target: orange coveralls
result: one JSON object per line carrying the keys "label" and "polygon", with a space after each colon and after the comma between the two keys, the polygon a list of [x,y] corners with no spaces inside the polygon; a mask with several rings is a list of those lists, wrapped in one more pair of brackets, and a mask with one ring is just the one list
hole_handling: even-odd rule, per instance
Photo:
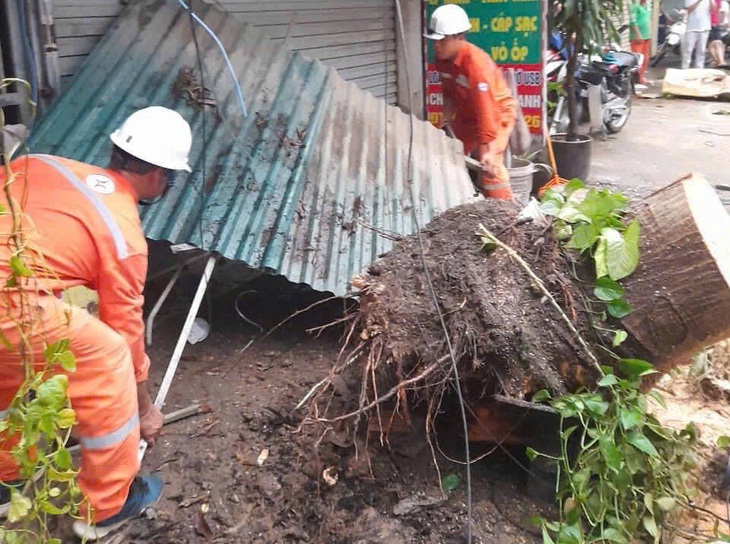
{"label": "orange coveralls", "polygon": [[[32,155],[19,158],[11,163],[12,171],[18,176],[12,185],[12,195],[22,206],[29,250],[24,258],[34,273],[25,286],[38,308],[31,344],[34,357],[42,363],[45,344],[68,338],[78,369],[69,375],[69,398],[78,418],[74,433],[81,445],[80,487],[88,499],[94,521],[99,522],[117,513],[125,503],[131,482],[139,470],[138,451],[140,435],[136,382],[147,380],[149,360],[144,350],[142,309],[148,250],[137,208],[137,196],[126,180],[115,172],[82,163],[45,155]],[[0,347],[0,411],[7,408],[25,377],[18,352]],[[19,344],[19,334],[12,318],[17,316],[17,290],[7,288],[0,293],[0,330],[14,346]],[[59,297],[63,290],[80,284],[96,290],[99,296],[99,320],[80,308],[67,305]],[[0,481],[18,480],[18,470],[9,453],[19,436],[3,436],[0,440]],[[0,245],[0,284],[10,275],[7,237]],[[10,233],[10,215],[0,215],[0,233]],[[2,194],[0,203],[7,207],[7,198]],[[0,173],[0,182],[5,183],[5,171]]]}
{"label": "orange coveralls", "polygon": [[[493,177],[482,175],[481,188],[486,197],[508,199],[512,198],[508,172],[503,162],[503,155],[509,143],[510,135],[515,123],[516,102],[499,68],[488,54],[475,45],[464,41],[454,61],[437,61],[436,66],[441,78],[444,98],[453,100],[454,119],[443,119],[451,123],[454,134],[464,144],[464,154],[469,155],[478,151],[481,144],[489,144],[493,145],[500,163]],[[476,155],[477,161],[482,158]]]}

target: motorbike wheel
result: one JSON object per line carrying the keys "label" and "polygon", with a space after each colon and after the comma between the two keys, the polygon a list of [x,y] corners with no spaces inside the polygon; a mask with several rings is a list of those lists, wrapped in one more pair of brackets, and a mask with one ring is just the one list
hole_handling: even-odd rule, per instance
{"label": "motorbike wheel", "polygon": [[663,59],[667,53],[668,47],[666,42],[661,44],[661,45],[655,56],[651,59],[650,64],[651,68],[657,66]]}
{"label": "motorbike wheel", "polygon": [[608,133],[615,134],[621,131],[625,126],[630,116],[632,107],[632,103],[633,85],[630,86],[626,100],[626,110],[620,117],[613,118],[605,123],[605,128]]}

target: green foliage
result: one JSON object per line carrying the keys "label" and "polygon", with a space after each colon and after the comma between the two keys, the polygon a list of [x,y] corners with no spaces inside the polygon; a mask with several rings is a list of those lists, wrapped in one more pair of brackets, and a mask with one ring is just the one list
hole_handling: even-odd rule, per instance
{"label": "green foliage", "polygon": [[[689,471],[696,466],[695,451],[696,433],[691,427],[679,432],[668,430],[653,416],[647,412],[647,397],[639,391],[640,378],[654,371],[648,363],[631,360],[623,367],[627,372],[624,378],[608,373],[601,379],[595,392],[585,390],[551,400],[550,405],[560,413],[562,455],[554,458],[529,449],[527,455],[531,458],[543,455],[558,465],[558,500],[560,507],[560,521],[540,520],[544,544],[585,544],[593,542],[609,542],[626,543],[642,541],[658,542],[662,525],[668,517],[687,501],[690,487]],[[544,391],[539,398],[550,396]]]}
{"label": "green foliage", "polygon": [[[19,300],[15,314],[4,316],[17,324],[19,339],[16,344],[0,333],[0,341],[6,351],[16,351],[23,366],[25,378],[7,410],[7,416],[0,420],[0,431],[15,441],[10,452],[19,469],[22,485],[10,489],[11,500],[7,518],[12,527],[0,526],[0,541],[15,544],[38,542],[52,544],[60,542],[49,534],[48,516],[77,515],[83,498],[76,481],[71,455],[66,446],[76,418],[68,397],[68,373],[76,371],[76,362],[67,339],[46,341],[42,357],[34,357],[38,340],[43,338],[42,320],[37,307],[30,298],[37,288],[28,288],[36,275],[49,276],[53,273],[44,267],[42,258],[27,247],[25,238],[26,220],[20,202],[11,198],[10,188],[17,176],[10,167],[11,157],[22,145],[18,143],[5,150],[3,157],[5,178],[3,189],[4,203],[0,205],[0,215],[12,215],[12,231],[4,233],[4,244],[12,251],[5,268],[10,272],[4,284]],[[0,90],[12,84],[24,84],[18,80],[2,80]],[[5,122],[0,109],[0,130]],[[12,311],[5,305],[5,311]]]}
{"label": "green foliage", "polygon": [[[597,301],[605,305],[605,313],[620,320],[631,312],[631,308],[625,298],[625,289],[619,282],[634,272],[639,262],[639,244],[640,228],[637,220],[625,225],[623,219],[628,201],[623,195],[606,189],[586,188],[581,180],[573,179],[563,187],[549,189],[542,198],[541,207],[543,213],[554,218],[553,228],[556,238],[563,242],[564,247],[592,257],[594,265],[596,282],[593,294]],[[628,338],[624,330],[613,331],[612,345],[616,347]]]}
{"label": "green foliage", "polygon": [[[597,542],[631,543],[641,541],[659,542],[661,527],[669,515],[688,502],[689,470],[695,466],[696,431],[691,427],[679,432],[668,430],[648,411],[648,396],[663,406],[664,402],[658,393],[643,394],[640,390],[641,378],[656,372],[650,363],[641,359],[621,358],[612,353],[616,359],[615,369],[603,367],[604,374],[599,380],[594,391],[583,390],[553,399],[546,391],[538,392],[532,400],[536,402],[548,401],[560,416],[561,453],[557,456],[549,456],[528,448],[527,457],[545,456],[558,466],[559,521],[540,520],[544,544],[585,544]],[[541,204],[542,212],[554,218],[554,235],[566,247],[592,259],[596,280],[592,289],[593,303],[605,306],[605,314],[620,319],[631,312],[621,280],[633,273],[639,262],[639,223],[624,223],[627,200],[620,194],[606,190],[586,189],[580,180],[573,180],[564,187],[547,191]],[[612,333],[611,343],[615,348],[629,337],[625,330],[601,329]]]}

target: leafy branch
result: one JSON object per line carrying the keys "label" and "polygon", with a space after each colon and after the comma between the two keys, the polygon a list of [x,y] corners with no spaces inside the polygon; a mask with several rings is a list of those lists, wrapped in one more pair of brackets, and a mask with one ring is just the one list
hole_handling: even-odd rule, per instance
{"label": "leafy branch", "polygon": [[[640,230],[639,223],[635,220],[626,225],[624,219],[628,200],[623,195],[606,189],[586,188],[580,180],[574,179],[562,188],[548,189],[542,199],[541,208],[543,214],[554,217],[553,229],[558,240],[562,241],[564,247],[592,257],[596,280],[593,293],[597,300],[605,304],[607,314],[618,319],[625,317],[632,311],[625,297],[625,291],[620,281],[634,272],[639,262],[639,242]],[[613,345],[618,346],[628,337],[624,330],[615,330],[613,334]]]}
{"label": "leafy branch", "polygon": [[[17,363],[22,370],[22,381],[0,424],[4,447],[18,467],[20,481],[2,483],[11,496],[7,524],[0,525],[0,541],[15,544],[29,542],[60,543],[59,539],[51,537],[49,529],[49,516],[68,515],[77,516],[84,499],[76,481],[77,476],[67,444],[76,417],[68,396],[68,375],[77,369],[68,339],[47,340],[40,326],[43,319],[42,310],[34,300],[40,293],[39,278],[54,278],[54,273],[46,266],[42,255],[27,243],[26,231],[32,223],[22,209],[21,201],[13,190],[15,184],[24,183],[24,174],[13,171],[11,160],[15,152],[24,145],[19,141],[10,146],[3,145],[4,172],[0,208],[0,223],[3,227],[2,260],[8,259],[0,269],[7,272],[2,293],[6,313],[0,317],[4,325],[0,331],[0,341],[9,357],[17,358]],[[12,84],[28,86],[25,82],[13,78],[0,81],[0,90]],[[5,116],[0,108],[0,130],[6,134]]]}

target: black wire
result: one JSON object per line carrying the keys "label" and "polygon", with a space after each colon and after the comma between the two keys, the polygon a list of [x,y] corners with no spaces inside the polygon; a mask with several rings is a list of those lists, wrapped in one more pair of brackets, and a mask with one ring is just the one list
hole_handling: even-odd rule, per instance
{"label": "black wire", "polygon": [[[196,28],[195,21],[193,17],[193,0],[190,0],[188,7],[190,26],[196,53],[201,82],[202,104],[201,110],[202,120],[202,148],[201,152],[202,168],[201,191],[199,191],[199,197],[201,201],[201,206],[198,223],[200,240],[200,249],[205,252],[204,243],[204,237],[205,191],[207,164],[207,139],[206,116],[206,94],[205,78],[201,54],[196,32]],[[208,323],[212,326],[212,303],[210,290],[206,289],[205,293],[208,317]]]}
{"label": "black wire", "polygon": [[409,109],[409,142],[407,168],[412,204],[411,209],[419,246],[419,252],[430,293],[444,333],[454,373],[454,385],[458,397],[464,436],[466,471],[467,515],[467,544],[472,544],[472,498],[471,465],[469,446],[468,425],[464,400],[460,382],[458,366],[452,342],[444,319],[427,265],[425,257],[425,250],[416,211],[416,199],[413,191],[412,166],[412,159],[414,138],[413,115],[413,103],[410,78],[408,50],[406,46],[406,36],[400,0],[395,0],[399,29],[401,35],[406,72],[406,87],[408,95]]}

